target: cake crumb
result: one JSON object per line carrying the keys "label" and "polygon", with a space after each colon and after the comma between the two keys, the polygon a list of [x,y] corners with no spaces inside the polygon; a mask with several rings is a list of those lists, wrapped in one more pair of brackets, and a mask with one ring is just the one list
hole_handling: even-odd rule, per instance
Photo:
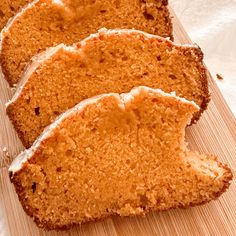
{"label": "cake crumb", "polygon": [[16,87],[11,87],[10,89],[12,93],[15,93],[16,91]]}
{"label": "cake crumb", "polygon": [[12,159],[8,151],[7,147],[3,147],[2,150],[3,154],[3,158],[0,159],[0,168],[3,167],[8,167],[12,161]]}
{"label": "cake crumb", "polygon": [[10,18],[16,14],[21,8],[22,7],[31,2],[33,1],[31,0],[23,0],[17,1],[13,0],[9,1],[3,1],[1,0],[0,3],[0,31],[4,28]]}
{"label": "cake crumb", "polygon": [[224,79],[222,75],[223,74],[216,74],[217,79],[219,80],[223,80]]}
{"label": "cake crumb", "polygon": [[6,157],[10,157],[10,155],[7,148],[8,147],[4,147],[2,150]]}

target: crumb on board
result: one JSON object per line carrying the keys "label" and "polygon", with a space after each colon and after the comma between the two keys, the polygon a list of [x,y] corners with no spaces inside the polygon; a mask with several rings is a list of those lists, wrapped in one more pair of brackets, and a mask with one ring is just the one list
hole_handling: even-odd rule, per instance
{"label": "crumb on board", "polygon": [[3,149],[2,150],[6,157],[10,157],[10,155],[7,149],[7,147],[3,147]]}
{"label": "crumb on board", "polygon": [[2,148],[3,154],[2,158],[0,158],[0,168],[5,167],[9,167],[10,163],[11,165],[12,159],[12,158],[9,153],[7,147],[4,147]]}
{"label": "crumb on board", "polygon": [[223,80],[224,79],[222,75],[220,74],[216,74],[217,79],[219,80]]}

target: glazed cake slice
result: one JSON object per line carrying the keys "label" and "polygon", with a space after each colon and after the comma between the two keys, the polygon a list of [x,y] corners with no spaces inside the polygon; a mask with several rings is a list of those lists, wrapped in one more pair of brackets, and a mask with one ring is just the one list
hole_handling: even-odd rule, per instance
{"label": "glazed cake slice", "polygon": [[18,82],[23,72],[25,67],[33,56],[49,47],[58,45],[60,43],[64,43],[68,45],[77,42],[93,33],[96,33],[98,29],[105,27],[110,29],[117,28],[134,28],[165,37],[172,37],[172,26],[167,5],[167,0],[83,0],[36,0],[16,15],[9,25],[2,31],[2,47],[0,57],[3,72],[7,81],[12,86]]}
{"label": "glazed cake slice", "polygon": [[70,47],[62,44],[43,53],[35,58],[34,62],[27,69],[16,93],[12,100],[8,105],[7,112],[24,145],[29,148],[34,140],[38,137],[45,127],[51,123],[58,115],[75,105],[82,100],[99,94],[113,92],[121,93],[130,91],[134,87],[142,85],[148,86],[154,88],[159,88],[167,92],[175,91],[179,96],[195,102],[200,106],[200,110],[196,112],[193,117],[193,122],[198,120],[202,112],[206,109],[209,97],[206,72],[202,62],[202,52],[198,47],[192,46],[181,46],[173,44],[171,41],[139,31],[133,30],[107,30],[103,29],[97,34],[91,36],[81,42]]}
{"label": "glazed cake slice", "polygon": [[28,3],[34,1],[32,0],[1,0],[0,3],[0,31],[2,30],[10,18],[14,15],[24,6]]}
{"label": "glazed cake slice", "polygon": [[164,92],[144,87],[139,87],[126,94],[105,94],[83,101],[72,109],[66,112],[47,128],[30,149],[19,155],[12,164],[9,170],[11,179],[25,211],[34,219],[38,226],[48,229],[70,228],[70,226],[90,221],[95,221],[113,215],[127,216],[144,214],[152,210],[160,211],[172,208],[187,207],[205,203],[220,196],[228,187],[232,178],[231,170],[222,164],[212,155],[199,154],[188,149],[184,140],[185,128],[198,108],[194,103]]}

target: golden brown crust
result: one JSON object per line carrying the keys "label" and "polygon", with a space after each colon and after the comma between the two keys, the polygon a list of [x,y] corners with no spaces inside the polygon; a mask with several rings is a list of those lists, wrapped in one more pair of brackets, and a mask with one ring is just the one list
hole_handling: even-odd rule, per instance
{"label": "golden brown crust", "polygon": [[167,0],[163,0],[163,5],[167,7],[167,11],[166,15],[165,20],[168,26],[168,35],[167,33],[166,37],[169,37],[171,41],[174,41],[173,28],[173,23],[171,19],[172,19],[172,17],[169,10],[168,11],[168,7],[169,1]]}
{"label": "golden brown crust", "polygon": [[202,97],[202,104],[198,107],[200,107],[200,111],[199,112],[194,114],[192,119],[191,124],[197,123],[197,122],[200,118],[202,114],[207,108],[210,101],[210,95],[208,85],[208,76],[206,67],[203,63],[203,59],[204,55],[200,47],[198,46],[199,47],[195,49],[196,54],[198,57],[200,62],[199,67],[200,74],[202,81],[202,92],[203,90]]}
{"label": "golden brown crust", "polygon": [[[0,63],[2,72],[4,76],[3,76],[6,81],[8,82],[10,87],[14,87],[15,83],[13,81],[11,77],[10,72],[11,71],[7,70],[6,61],[2,55],[5,53],[2,51],[1,50],[0,57]],[[6,44],[6,42],[2,40],[0,41],[1,45],[0,49],[1,47],[3,48]],[[7,34],[3,37],[8,37]]]}

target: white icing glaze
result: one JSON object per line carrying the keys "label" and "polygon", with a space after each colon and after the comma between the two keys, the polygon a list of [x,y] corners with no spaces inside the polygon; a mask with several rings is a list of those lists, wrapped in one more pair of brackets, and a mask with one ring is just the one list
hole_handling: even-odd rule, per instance
{"label": "white icing glaze", "polygon": [[54,4],[57,4],[63,6],[64,6],[64,3],[60,0],[52,0],[53,5]]}
{"label": "white icing glaze", "polygon": [[133,97],[137,96],[142,91],[146,91],[144,92],[150,93],[159,94],[164,97],[169,97],[174,98],[182,103],[188,104],[192,104],[197,110],[200,110],[200,108],[194,101],[190,101],[184,98],[177,96],[175,92],[167,93],[160,89],[155,89],[145,86],[139,86],[134,88],[128,93],[121,94],[122,98],[123,96],[124,103],[126,103],[131,100],[133,99],[129,96]]}
{"label": "white icing glaze", "polygon": [[35,151],[40,147],[41,142],[47,138],[51,135],[53,130],[57,127],[66,119],[75,113],[79,113],[83,111],[88,105],[93,104],[97,102],[105,97],[113,97],[117,99],[118,106],[125,109],[125,104],[131,101],[142,92],[144,91],[148,93],[160,94],[161,96],[173,98],[182,103],[190,104],[196,108],[199,109],[195,102],[186,100],[185,98],[181,98],[175,95],[175,93],[168,94],[159,89],[154,89],[144,86],[133,88],[129,93],[125,93],[120,95],[116,93],[112,93],[99,95],[85,100],[81,102],[75,106],[59,116],[52,124],[45,128],[43,132],[34,143],[30,149],[26,150],[16,157],[9,168],[9,171],[14,173],[18,171],[22,168],[23,164],[27,162],[33,155]]}
{"label": "white icing glaze", "polygon": [[102,28],[98,30],[98,33],[94,34],[92,34],[80,42],[81,46],[83,46],[89,41],[94,38],[98,38],[101,34],[112,34],[116,35],[129,34],[137,34],[137,36],[143,35],[147,38],[155,38],[165,42],[165,41],[170,43],[172,45],[177,46],[194,48],[198,48],[199,47],[195,44],[184,44],[182,45],[175,43],[168,38],[164,38],[160,36],[156,35],[150,34],[146,32],[134,29],[110,29]]}

